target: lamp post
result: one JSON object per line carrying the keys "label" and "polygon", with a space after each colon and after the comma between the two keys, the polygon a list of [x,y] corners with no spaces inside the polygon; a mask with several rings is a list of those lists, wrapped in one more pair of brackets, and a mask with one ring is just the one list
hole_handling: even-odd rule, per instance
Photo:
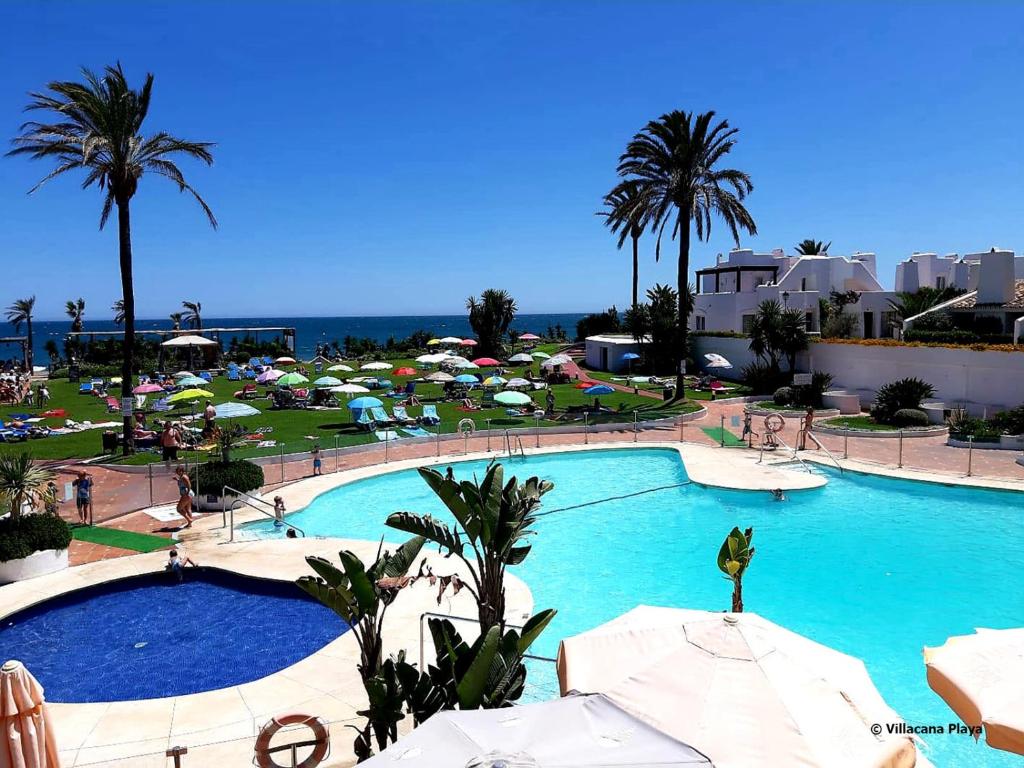
{"label": "lamp post", "polygon": [[783,291],[781,295],[784,303],[784,308],[788,310],[788,300],[791,294],[787,291]]}

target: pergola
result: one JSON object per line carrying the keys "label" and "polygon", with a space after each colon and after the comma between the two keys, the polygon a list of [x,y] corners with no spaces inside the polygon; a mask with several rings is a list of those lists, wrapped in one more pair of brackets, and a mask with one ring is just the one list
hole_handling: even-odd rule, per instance
{"label": "pergola", "polygon": [[12,344],[20,345],[21,349],[21,355],[24,368],[31,374],[29,366],[29,348],[27,336],[13,336],[11,337],[0,337],[0,343],[5,345]]}

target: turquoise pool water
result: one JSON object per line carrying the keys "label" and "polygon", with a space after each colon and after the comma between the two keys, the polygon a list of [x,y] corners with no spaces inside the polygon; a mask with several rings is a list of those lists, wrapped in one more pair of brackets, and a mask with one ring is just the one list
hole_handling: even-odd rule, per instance
{"label": "turquoise pool water", "polygon": [[[1024,625],[1024,538],[1019,535],[1024,494],[943,486],[851,473],[828,473],[829,484],[820,489],[791,493],[786,502],[774,502],[767,493],[718,490],[691,484],[542,517],[531,556],[512,572],[529,583],[538,608],[557,607],[558,617],[539,642],[539,652],[554,656],[559,639],[605,622],[640,603],[718,610],[730,607],[730,588],[714,562],[722,539],[734,525],[754,527],[757,553],[743,585],[746,608],[825,644],[861,658],[887,701],[911,724],[947,724],[956,717],[926,685],[921,647],[940,644],[950,635],[969,633],[977,626],[999,628]],[[533,456],[507,464],[507,471],[552,479],[556,488],[545,497],[545,510],[686,482],[686,472],[676,452],[662,449],[619,449]],[[414,471],[402,471],[355,482],[327,493],[288,519],[310,534],[401,541],[406,536],[382,525],[388,513],[402,509],[450,517]],[[938,766],[1021,766],[1021,759],[974,743],[966,736],[929,736],[927,753]],[[485,469],[484,461],[455,464],[458,476]]]}

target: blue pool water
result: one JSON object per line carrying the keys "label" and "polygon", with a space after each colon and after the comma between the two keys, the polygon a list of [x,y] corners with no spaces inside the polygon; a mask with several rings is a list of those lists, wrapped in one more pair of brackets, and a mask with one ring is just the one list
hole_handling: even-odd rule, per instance
{"label": "blue pool water", "polygon": [[145,699],[193,693],[230,686],[258,679],[287,667],[328,644],[346,629],[345,623],[330,610],[306,596],[294,584],[250,578],[206,568],[188,569],[182,584],[165,573],[135,577],[71,592],[0,620],[0,648],[4,657],[21,659],[43,685],[48,700],[58,702],[96,702]]}
{"label": "blue pool water", "polygon": [[[730,608],[730,586],[717,571],[716,556],[722,540],[734,525],[755,527],[756,555],[744,583],[745,608],[863,660],[886,700],[911,724],[946,724],[956,717],[926,685],[921,647],[941,644],[950,635],[970,633],[976,627],[1004,628],[1024,624],[1024,538],[1019,535],[1024,494],[961,488],[857,474],[829,473],[825,488],[791,493],[788,501],[775,503],[767,493],[732,491],[688,485],[550,515],[539,520],[533,550],[524,564],[510,570],[532,589],[537,608],[557,607],[559,614],[539,642],[541,654],[555,655],[558,640],[611,619],[639,603],[717,610]],[[620,449],[534,456],[507,464],[507,471],[554,480],[555,489],[545,497],[545,510],[686,482],[686,473],[676,451]],[[310,534],[402,541],[406,535],[382,525],[388,513],[402,509],[451,518],[414,471],[401,471],[348,484],[325,494],[288,519]],[[928,753],[938,766],[1020,766],[1019,759],[959,736],[930,736]],[[484,471],[485,462],[456,464],[457,475]]]}

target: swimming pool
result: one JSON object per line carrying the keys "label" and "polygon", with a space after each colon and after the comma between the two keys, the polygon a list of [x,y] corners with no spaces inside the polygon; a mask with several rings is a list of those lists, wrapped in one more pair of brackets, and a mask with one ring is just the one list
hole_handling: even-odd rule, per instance
{"label": "swimming pool", "polygon": [[247,577],[214,569],[189,567],[181,584],[167,572],[138,576],[81,589],[46,601],[0,620],[0,647],[5,658],[18,658],[42,683],[48,701],[78,703],[144,699],[195,693],[244,683],[277,672],[322,648],[348,628],[336,614],[307,596],[294,584]]}
{"label": "swimming pool", "polygon": [[[716,568],[716,555],[724,537],[734,525],[754,527],[756,553],[744,582],[745,608],[863,660],[886,700],[911,724],[948,724],[956,717],[926,685],[921,647],[941,644],[950,635],[970,633],[976,627],[1010,628],[1024,622],[1024,538],[1016,535],[1024,508],[1024,494],[947,486],[852,473],[827,472],[829,481],[823,488],[790,493],[787,502],[773,502],[768,494],[685,485],[686,473],[677,451],[664,449],[617,449],[536,455],[509,463],[506,471],[552,479],[556,488],[545,497],[545,511],[653,488],[665,490],[553,514],[539,519],[533,550],[523,565],[510,570],[530,585],[537,608],[556,607],[559,614],[539,642],[539,652],[554,656],[559,639],[609,620],[640,603],[719,610],[730,607],[730,586]],[[388,513],[402,509],[451,518],[414,470],[406,470],[356,481],[324,494],[288,519],[310,534],[401,541],[407,536],[382,525]],[[958,736],[928,736],[929,755],[938,766],[1018,766],[1021,760]],[[484,470],[485,461],[456,464],[457,475]],[[255,529],[274,536],[265,525]]]}

